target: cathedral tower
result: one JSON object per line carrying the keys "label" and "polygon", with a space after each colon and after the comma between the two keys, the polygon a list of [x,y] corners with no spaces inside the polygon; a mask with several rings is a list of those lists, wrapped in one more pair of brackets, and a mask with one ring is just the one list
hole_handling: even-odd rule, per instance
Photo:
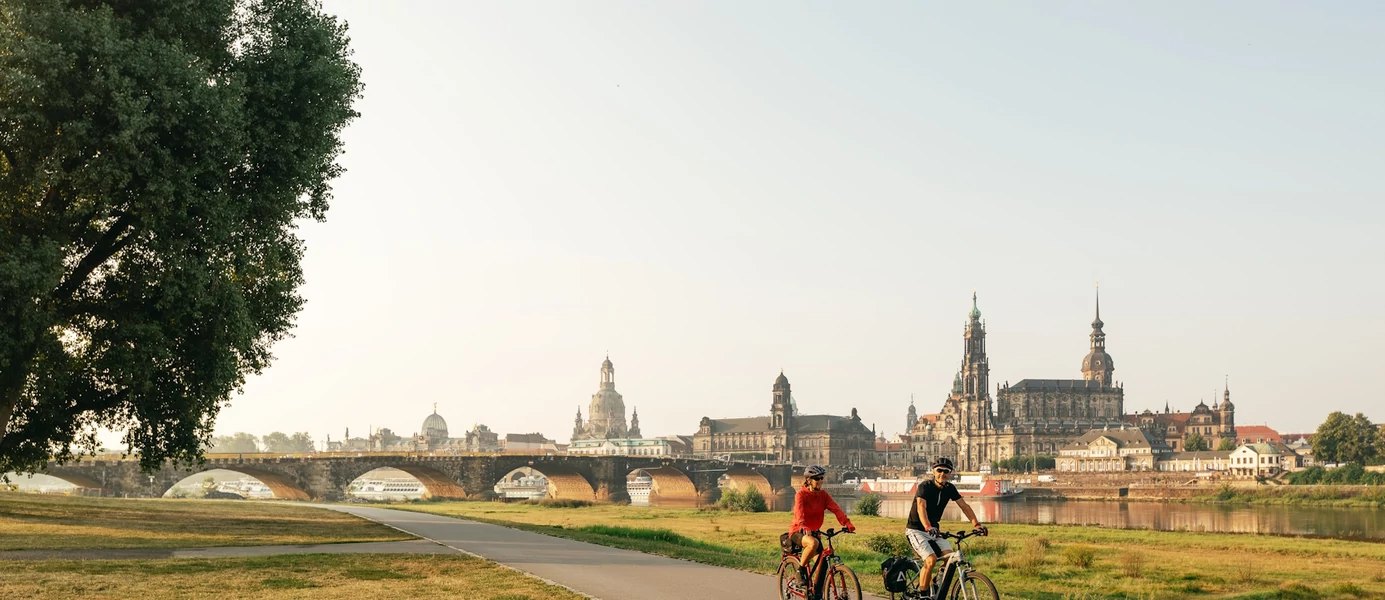
{"label": "cathedral tower", "polygon": [[1099,288],[1096,300],[1096,317],[1092,324],[1093,329],[1090,335],[1091,345],[1089,353],[1083,360],[1082,371],[1084,380],[1091,381],[1098,381],[1102,387],[1109,387],[1114,385],[1113,376],[1114,366],[1112,358],[1105,350],[1105,335],[1102,329],[1104,325],[1099,316]]}
{"label": "cathedral tower", "polygon": [[977,303],[975,291],[973,297],[973,305],[964,334],[964,357],[961,375],[964,412],[963,417],[963,427],[968,430],[989,429],[991,420],[988,381],[989,368],[985,345],[985,329]]}
{"label": "cathedral tower", "polygon": [[791,389],[789,381],[781,370],[781,374],[777,377],[773,386],[773,397],[771,409],[771,428],[778,430],[790,430],[792,423]]}

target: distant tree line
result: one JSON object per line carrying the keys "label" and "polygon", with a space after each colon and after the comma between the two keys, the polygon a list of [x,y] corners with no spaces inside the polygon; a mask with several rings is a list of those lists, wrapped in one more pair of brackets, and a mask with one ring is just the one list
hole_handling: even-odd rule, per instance
{"label": "distant tree line", "polygon": [[289,435],[281,432],[274,432],[266,435],[261,438],[245,432],[237,432],[229,436],[215,436],[207,452],[212,453],[302,453],[315,451],[315,446],[312,437],[306,432],[300,432]]}
{"label": "distant tree line", "polygon": [[1043,455],[1037,456],[1017,456],[992,462],[992,471],[998,471],[1003,470],[1007,472],[1027,472],[1037,470],[1052,470],[1056,468],[1056,457]]}

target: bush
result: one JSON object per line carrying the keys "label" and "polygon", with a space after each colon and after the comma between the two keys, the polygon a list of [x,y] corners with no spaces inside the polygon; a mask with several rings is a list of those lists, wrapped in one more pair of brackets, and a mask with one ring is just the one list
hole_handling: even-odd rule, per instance
{"label": "bush", "polygon": [[883,555],[890,556],[912,556],[912,551],[905,536],[901,534],[873,534],[867,538],[865,543],[867,548],[873,552]]}
{"label": "bush", "polygon": [[1063,553],[1064,558],[1068,564],[1083,569],[1089,569],[1095,561],[1097,552],[1094,547],[1083,545],[1073,545],[1065,549]]}
{"label": "bush", "polygon": [[855,506],[855,513],[862,516],[879,516],[879,511],[882,500],[882,496],[874,493],[867,493],[859,498]]}
{"label": "bush", "polygon": [[1317,590],[1297,582],[1286,582],[1280,585],[1278,598],[1286,600],[1312,600],[1320,597],[1321,595]]}
{"label": "bush", "polygon": [[1046,554],[1049,545],[1047,538],[1038,538],[1027,541],[1019,554],[1010,565],[1024,577],[1035,578],[1040,575],[1043,565],[1047,563]]}
{"label": "bush", "polygon": [[1347,595],[1358,598],[1368,597],[1372,594],[1354,583],[1340,583],[1333,588],[1333,592],[1340,595]]}
{"label": "bush", "polygon": [[721,488],[721,497],[717,504],[721,509],[747,512],[767,512],[768,508],[766,500],[756,486],[750,486],[744,492],[734,488]]}

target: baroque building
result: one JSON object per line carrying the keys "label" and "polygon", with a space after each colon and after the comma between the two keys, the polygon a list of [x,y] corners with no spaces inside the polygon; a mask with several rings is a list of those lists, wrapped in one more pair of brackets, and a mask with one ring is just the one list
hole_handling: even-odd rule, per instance
{"label": "baroque building", "polygon": [[627,428],[623,398],[615,389],[613,364],[607,355],[601,366],[599,390],[593,394],[589,407],[588,418],[584,423],[579,406],[575,422],[571,440],[640,438],[640,434],[637,414],[634,415],[629,428]]}
{"label": "baroque building", "polygon": [[782,372],[774,382],[769,415],[760,417],[721,419],[702,418],[697,432],[693,436],[693,451],[696,456],[706,458],[727,455],[740,460],[759,460],[854,468],[873,466],[875,461],[875,433],[863,424],[855,408],[848,417],[829,415],[799,415],[794,405],[789,380]]}
{"label": "baroque building", "polygon": [[986,328],[973,294],[973,307],[964,326],[962,365],[936,419],[918,419],[910,433],[916,464],[928,464],[938,456],[951,457],[961,470],[978,470],[984,465],[1016,456],[1043,455],[1056,456],[1062,448],[1093,429],[1119,428],[1123,422],[1124,389],[1113,377],[1115,363],[1106,350],[1106,337],[1099,314],[1099,297],[1090,335],[1090,350],[1082,362],[1082,379],[1026,379],[1013,384],[998,385],[994,403],[989,392],[989,361],[986,352]]}
{"label": "baroque building", "polygon": [[1188,437],[1195,433],[1206,441],[1209,449],[1215,450],[1224,439],[1233,444],[1237,442],[1237,430],[1235,426],[1235,408],[1230,399],[1229,389],[1224,389],[1222,402],[1209,407],[1202,401],[1190,412],[1171,412],[1166,402],[1165,412],[1159,413],[1147,409],[1141,413],[1126,416],[1126,422],[1137,427],[1162,440],[1175,451],[1185,451]]}

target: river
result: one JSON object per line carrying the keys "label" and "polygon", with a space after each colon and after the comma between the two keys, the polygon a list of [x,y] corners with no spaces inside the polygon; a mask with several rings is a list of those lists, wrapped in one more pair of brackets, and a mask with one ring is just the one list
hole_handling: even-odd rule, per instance
{"label": "river", "polygon": [[[973,498],[967,499],[983,522],[1088,525],[1112,528],[1294,535],[1378,541],[1385,542],[1385,509],[1292,506],[1284,505],[1232,505],[1188,503],[1089,501],[1049,499],[1026,499],[1022,496],[998,501]],[[909,498],[891,497],[882,502],[880,516],[903,519],[907,518],[910,502]],[[943,520],[960,521],[966,520],[955,505],[949,505]],[[843,497],[839,500],[848,512],[853,512],[854,498]]]}

